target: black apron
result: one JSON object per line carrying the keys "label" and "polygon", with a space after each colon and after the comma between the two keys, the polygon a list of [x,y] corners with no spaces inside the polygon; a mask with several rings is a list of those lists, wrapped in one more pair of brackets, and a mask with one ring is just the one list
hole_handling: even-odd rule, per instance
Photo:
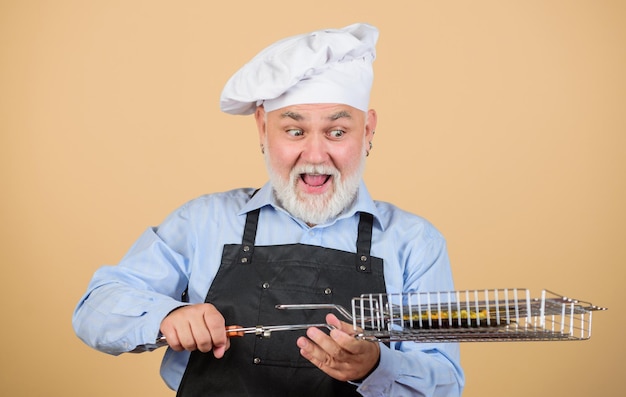
{"label": "black apron", "polygon": [[[385,293],[382,259],[370,257],[373,215],[361,212],[355,253],[304,244],[291,244],[271,246],[254,246],[260,208],[247,214],[242,244],[228,244],[224,246],[221,265],[204,301],[213,304],[225,318],[227,325],[251,326],[325,323],[326,310],[279,310],[274,307],[278,304],[327,303],[339,304],[351,311],[351,299],[365,293]],[[222,359],[215,359],[212,353],[192,352],[176,396],[272,396],[324,397],[329,396],[359,396],[354,385],[331,378],[301,356],[295,341],[306,331],[276,331],[268,338],[247,335],[230,338],[230,348]],[[340,320],[347,321],[339,315]]]}

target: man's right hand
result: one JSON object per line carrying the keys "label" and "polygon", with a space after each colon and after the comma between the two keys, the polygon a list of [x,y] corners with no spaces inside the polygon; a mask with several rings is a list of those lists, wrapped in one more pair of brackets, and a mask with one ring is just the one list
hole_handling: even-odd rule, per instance
{"label": "man's right hand", "polygon": [[190,351],[198,350],[202,352],[208,352],[212,350],[215,358],[221,358],[230,346],[229,339],[226,334],[225,321],[222,315],[213,305],[206,303],[183,306],[169,313],[162,321],[160,327],[160,331],[166,339],[169,346],[176,351],[181,351],[185,350]]}

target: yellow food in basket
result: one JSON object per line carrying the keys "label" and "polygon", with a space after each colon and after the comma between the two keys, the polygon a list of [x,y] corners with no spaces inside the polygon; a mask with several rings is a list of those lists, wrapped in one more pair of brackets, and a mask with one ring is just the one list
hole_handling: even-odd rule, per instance
{"label": "yellow food in basket", "polygon": [[465,320],[469,319],[474,320],[478,319],[481,320],[486,320],[488,317],[488,313],[486,309],[483,309],[478,312],[469,310],[469,313],[467,310],[463,309],[464,310],[448,312],[450,311],[434,311],[422,312],[420,317],[420,313],[405,314],[403,317],[404,320],[412,320],[417,321],[421,319],[423,321],[428,321],[429,318],[434,321],[439,319],[446,320],[450,319],[456,320],[460,319]]}

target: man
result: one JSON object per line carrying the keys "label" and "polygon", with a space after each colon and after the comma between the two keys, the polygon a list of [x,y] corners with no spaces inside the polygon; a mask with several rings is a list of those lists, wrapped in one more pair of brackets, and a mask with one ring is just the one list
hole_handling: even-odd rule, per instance
{"label": "man", "polygon": [[[390,204],[372,200],[361,178],[371,148],[378,115],[368,107],[378,30],[367,24],[355,24],[342,29],[320,31],[287,38],[262,51],[231,78],[222,93],[221,108],[231,114],[254,114],[270,181],[259,190],[243,189],[207,195],[191,201],[172,213],[158,228],[148,228],[117,266],[98,269],[74,314],[74,327],[81,339],[94,348],[112,354],[135,351],[163,336],[169,346],[162,363],[162,378],[181,396],[329,396],[333,395],[398,396],[459,396],[464,382],[457,345],[398,342],[386,345],[357,339],[353,327],[335,314],[309,310],[285,311],[275,309],[276,304],[331,303],[349,307],[351,298],[366,293],[453,290],[452,278],[444,239],[431,224]],[[270,338],[248,336],[228,337],[226,326],[313,324],[330,324],[331,332],[312,326],[305,331],[273,332]]]}

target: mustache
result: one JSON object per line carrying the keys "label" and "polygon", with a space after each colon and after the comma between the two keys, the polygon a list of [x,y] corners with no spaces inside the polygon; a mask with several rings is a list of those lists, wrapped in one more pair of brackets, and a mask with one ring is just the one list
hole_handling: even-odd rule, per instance
{"label": "mustache", "polygon": [[299,178],[303,174],[308,174],[329,175],[338,178],[342,175],[341,174],[338,169],[333,166],[329,165],[317,164],[303,164],[294,167],[291,171],[290,174],[291,179]]}

